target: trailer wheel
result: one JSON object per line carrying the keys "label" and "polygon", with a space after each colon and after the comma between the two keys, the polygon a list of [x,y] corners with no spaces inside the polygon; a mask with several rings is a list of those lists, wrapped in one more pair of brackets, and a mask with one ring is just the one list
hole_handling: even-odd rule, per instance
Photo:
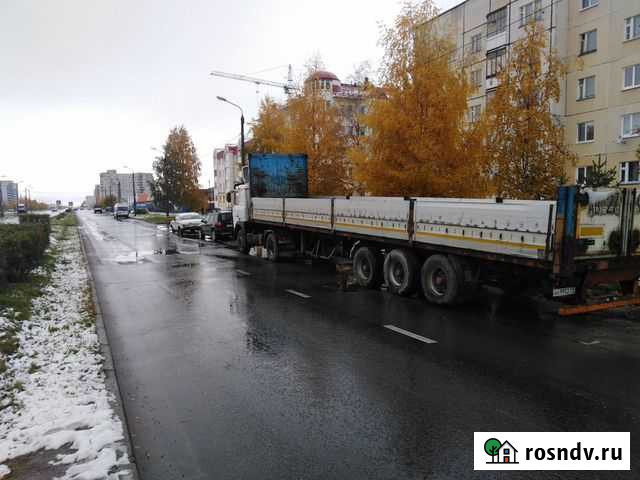
{"label": "trailer wheel", "polygon": [[265,242],[265,247],[267,251],[267,256],[268,260],[275,262],[279,261],[279,248],[276,234],[272,232],[267,235]]}
{"label": "trailer wheel", "polygon": [[429,257],[424,263],[420,272],[422,290],[426,299],[433,304],[447,305],[453,304],[460,300],[461,292],[461,273],[453,264],[450,259],[443,255],[436,254]]}
{"label": "trailer wheel", "polygon": [[359,247],[353,257],[353,273],[356,280],[359,285],[366,288],[374,289],[379,287],[382,281],[383,273],[383,261],[379,252],[375,249],[365,246]]}
{"label": "trailer wheel", "polygon": [[389,291],[401,296],[407,296],[415,292],[417,288],[417,280],[419,267],[417,257],[411,251],[402,249],[395,249],[387,254],[384,263],[384,277]]}
{"label": "trailer wheel", "polygon": [[237,245],[239,251],[244,254],[248,254],[250,249],[247,239],[246,231],[244,226],[240,225],[238,228],[236,233]]}

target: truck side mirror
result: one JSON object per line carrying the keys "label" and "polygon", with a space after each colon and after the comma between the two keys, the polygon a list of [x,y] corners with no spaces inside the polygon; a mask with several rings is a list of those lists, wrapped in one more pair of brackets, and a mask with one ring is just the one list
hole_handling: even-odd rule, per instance
{"label": "truck side mirror", "polygon": [[242,178],[245,184],[249,182],[249,167],[245,165],[245,166],[242,167]]}
{"label": "truck side mirror", "polygon": [[231,203],[232,199],[231,198],[232,192],[227,192],[226,197],[226,201],[227,203]]}

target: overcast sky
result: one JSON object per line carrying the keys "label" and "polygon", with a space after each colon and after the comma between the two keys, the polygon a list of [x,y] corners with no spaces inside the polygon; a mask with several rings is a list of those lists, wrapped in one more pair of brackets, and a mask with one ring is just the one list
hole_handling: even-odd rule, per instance
{"label": "overcast sky", "polygon": [[[214,99],[218,94],[243,106],[247,121],[255,117],[260,98],[266,94],[282,99],[279,89],[208,76],[211,69],[250,75],[285,82],[287,64],[292,64],[296,75],[301,75],[306,59],[319,52],[328,69],[344,80],[357,64],[368,59],[375,67],[382,53],[377,45],[380,22],[390,23],[401,8],[398,0],[232,0],[0,0],[0,142],[1,148],[0,175],[30,184],[35,197],[49,202],[56,199],[77,201],[91,193],[99,172],[113,167],[124,172],[124,164],[138,171],[151,171],[152,146],[161,147],[171,127],[183,124],[193,136],[203,167],[201,183],[205,188],[212,179],[212,149],[239,139],[239,116],[237,110]],[[436,3],[445,10],[459,0],[441,0]]]}

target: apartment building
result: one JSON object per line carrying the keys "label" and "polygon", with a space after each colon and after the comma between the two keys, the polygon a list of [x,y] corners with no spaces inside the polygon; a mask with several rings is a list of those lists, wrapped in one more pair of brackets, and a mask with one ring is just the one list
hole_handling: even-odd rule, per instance
{"label": "apartment building", "polygon": [[231,204],[226,200],[226,194],[234,190],[234,186],[241,174],[242,165],[239,145],[228,144],[221,148],[215,149],[213,153],[214,175],[214,202],[216,207],[221,208],[231,208]]}
{"label": "apartment building", "polygon": [[153,174],[146,172],[135,172],[132,178],[132,173],[119,173],[115,170],[108,170],[99,174],[100,182],[94,189],[94,195],[98,198],[102,199],[108,196],[114,196],[117,201],[126,202],[133,205],[134,180],[135,178],[135,196],[137,200],[142,197],[147,198],[151,197],[151,191],[150,182],[153,182]]}
{"label": "apartment building", "polygon": [[10,204],[14,204],[17,203],[18,197],[18,184],[10,180],[0,180],[0,198],[2,202],[5,207]]}
{"label": "apartment building", "polygon": [[310,75],[305,81],[305,85],[313,88],[320,92],[323,96],[331,105],[335,105],[340,111],[340,116],[344,134],[350,137],[354,137],[367,134],[364,127],[359,124],[358,119],[359,115],[366,113],[367,109],[365,91],[368,86],[368,78],[361,84],[343,83],[336,75],[328,71],[318,70]]}
{"label": "apartment building", "polygon": [[456,43],[454,54],[459,65],[469,65],[471,82],[476,88],[469,100],[468,120],[473,121],[478,118],[498,85],[497,74],[507,60],[512,44],[524,36],[524,26],[530,21],[541,22],[549,36],[549,43],[567,63],[570,72],[561,82],[561,100],[552,106],[552,111],[565,125],[566,142],[579,157],[577,166],[567,166],[566,174],[569,180],[583,182],[589,173],[592,160],[601,155],[605,156],[609,166],[617,169],[620,183],[640,183],[640,168],[635,152],[640,142],[640,0],[468,0],[440,14],[434,21],[438,33],[449,36]]}

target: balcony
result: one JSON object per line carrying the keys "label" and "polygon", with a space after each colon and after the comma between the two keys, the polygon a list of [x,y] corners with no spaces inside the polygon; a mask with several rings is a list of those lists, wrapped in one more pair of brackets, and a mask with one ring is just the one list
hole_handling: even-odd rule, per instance
{"label": "balcony", "polygon": [[486,50],[489,51],[496,49],[507,44],[507,32],[506,30],[502,32],[491,36],[487,38],[486,43]]}
{"label": "balcony", "polygon": [[499,85],[499,81],[497,76],[493,76],[493,77],[486,78],[486,82],[485,86],[486,90],[496,89]]}

